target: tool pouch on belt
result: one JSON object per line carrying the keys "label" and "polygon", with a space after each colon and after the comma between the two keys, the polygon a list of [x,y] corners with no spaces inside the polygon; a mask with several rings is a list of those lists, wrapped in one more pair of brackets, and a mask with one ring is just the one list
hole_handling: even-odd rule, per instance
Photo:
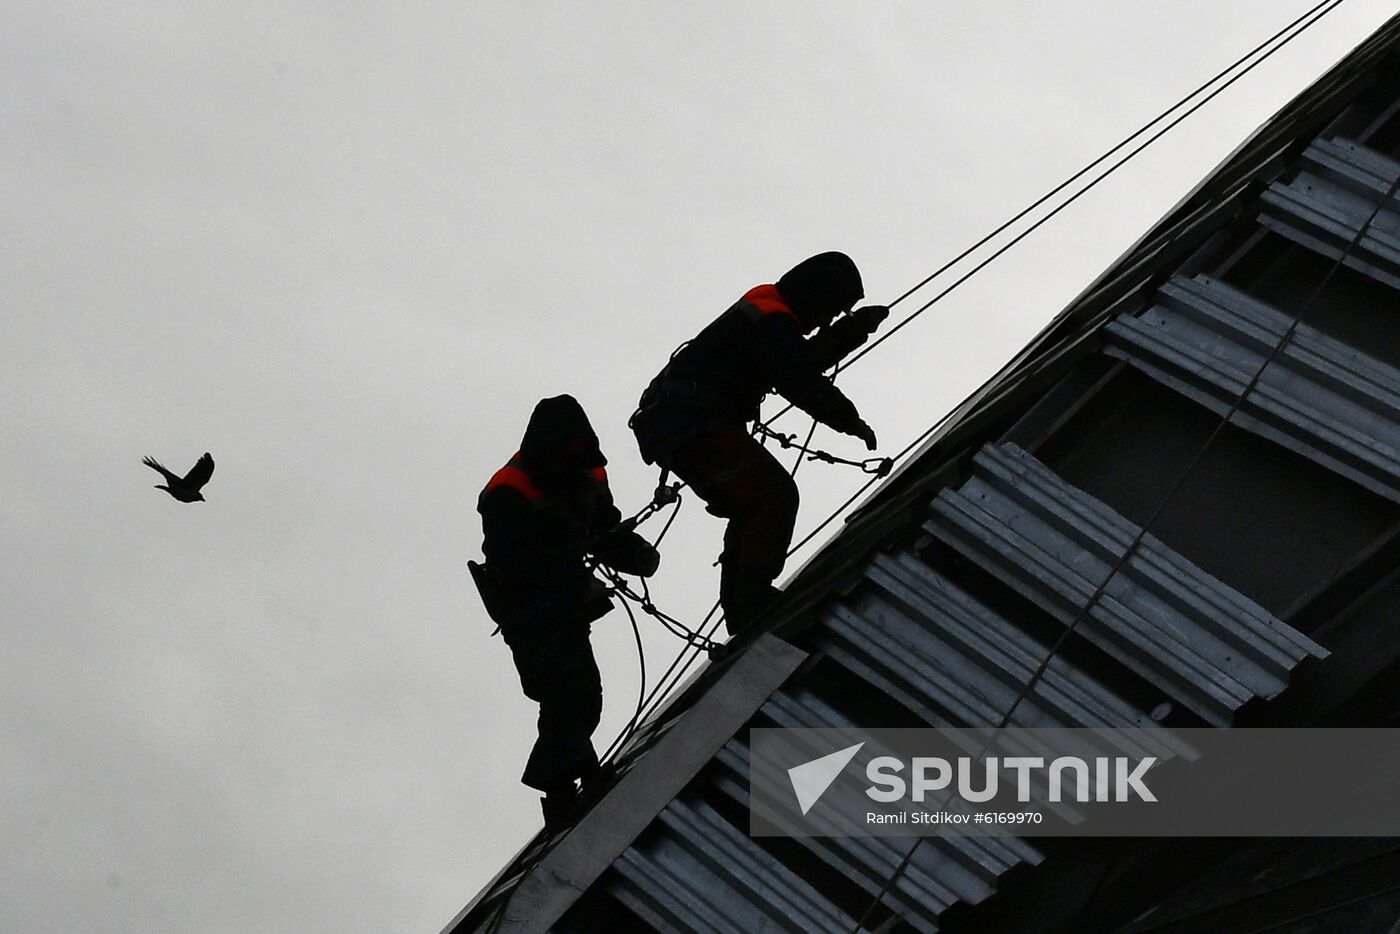
{"label": "tool pouch on belt", "polygon": [[612,600],[605,585],[594,579],[589,589],[583,598],[579,606],[580,622],[590,623],[606,615],[613,607]]}
{"label": "tool pouch on belt", "polygon": [[694,381],[660,377],[654,380],[641,397],[638,408],[629,419],[628,425],[635,433],[643,459],[649,465],[680,446],[700,432],[713,417],[710,407],[706,403],[704,391],[696,386]]}
{"label": "tool pouch on belt", "polygon": [[469,560],[467,564],[487,614],[498,626],[509,627],[515,624],[530,622],[591,623],[610,612],[613,605],[605,585],[591,576],[588,586],[577,599],[570,600],[560,599],[558,593],[547,588],[532,593],[530,598],[523,601],[515,599],[490,566]]}
{"label": "tool pouch on belt", "polygon": [[484,565],[475,561],[469,560],[467,565],[484,607],[489,617],[499,625],[505,615],[499,584],[494,574]]}

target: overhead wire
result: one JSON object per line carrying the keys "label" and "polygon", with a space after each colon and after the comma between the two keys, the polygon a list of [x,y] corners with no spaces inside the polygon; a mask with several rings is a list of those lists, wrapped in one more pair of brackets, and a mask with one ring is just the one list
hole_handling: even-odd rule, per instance
{"label": "overhead wire", "polygon": [[[840,374],[891,338],[915,319],[982,269],[1067,207],[1226,89],[1324,16],[1342,0],[1321,0],[1315,5],[1142,126],[938,268],[931,274],[890,302],[887,307],[892,309],[1021,220],[1171,114],[1324,7],[1332,6],[1191,107],[1089,183],[927,302],[847,359],[837,364],[833,373]],[[770,425],[796,406],[789,402],[764,423]]]}

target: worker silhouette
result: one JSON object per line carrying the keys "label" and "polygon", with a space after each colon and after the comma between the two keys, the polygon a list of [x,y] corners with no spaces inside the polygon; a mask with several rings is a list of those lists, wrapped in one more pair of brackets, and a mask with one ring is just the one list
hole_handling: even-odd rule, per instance
{"label": "worker silhouette", "polygon": [[850,311],[864,293],[859,270],[847,254],[829,251],[803,261],[772,284],[756,286],[677,351],[645,391],[631,421],[643,458],[674,473],[704,500],[710,513],[728,519],[721,562],[720,599],[731,635],[748,627],[779,593],[772,585],[784,564],[798,508],[798,488],[787,470],[752,437],[746,424],[758,418],[761,400],[772,389],[831,429],[860,438],[873,451],[877,437],[852,404],[823,373],[866,341],[888,314],[888,308],[873,305]]}
{"label": "worker silhouette", "polygon": [[532,413],[518,453],[490,479],[477,502],[483,525],[485,565],[472,567],[486,605],[510,649],[525,695],[539,703],[538,735],[522,776],[522,783],[545,793],[542,805],[547,829],[556,830],[570,817],[579,799],[576,780],[592,777],[600,764],[590,738],[600,720],[603,690],[590,641],[591,623],[611,610],[611,600],[585,563],[586,555],[620,572],[648,576],[657,570],[660,555],[636,532],[618,526],[622,516],[612,500],[598,439],[579,403],[569,395],[541,399]]}

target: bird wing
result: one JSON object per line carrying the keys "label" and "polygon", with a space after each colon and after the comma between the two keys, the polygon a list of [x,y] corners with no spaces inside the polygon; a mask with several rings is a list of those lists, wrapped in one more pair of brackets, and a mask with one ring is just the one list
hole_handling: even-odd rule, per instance
{"label": "bird wing", "polygon": [[184,477],[183,482],[189,486],[192,491],[197,491],[208,482],[212,475],[214,468],[214,461],[207,451],[196,463]]}
{"label": "bird wing", "polygon": [[153,457],[147,456],[142,459],[143,464],[157,471],[162,474],[168,483],[174,483],[179,482],[179,478],[160,464]]}

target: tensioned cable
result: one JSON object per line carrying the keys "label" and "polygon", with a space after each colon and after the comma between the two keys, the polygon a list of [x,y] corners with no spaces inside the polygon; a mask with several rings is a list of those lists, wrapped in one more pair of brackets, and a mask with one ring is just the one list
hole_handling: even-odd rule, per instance
{"label": "tensioned cable", "polygon": [[[1345,0],[1322,0],[1149,122],[958,255],[890,303],[891,308],[911,295],[1113,155],[1177,109],[1266,48],[1265,53],[1155,133],[1067,199],[959,278],[888,331],[836,367],[835,373],[840,373],[900,331],[905,326],[1139,154],[1149,146],[1300,35],[1341,4]],[[671,677],[679,659],[690,651],[687,646],[653,688],[647,715],[656,708],[655,697],[662,695],[683,677],[699,654],[692,654],[678,673]],[[788,552],[789,556],[812,539],[880,479],[872,477]],[[947,415],[891,459],[899,461],[946,422]],[[794,407],[790,402],[762,424],[769,425]],[[718,607],[717,602],[696,630],[700,632]],[[705,634],[708,639],[717,630],[720,620],[716,619]],[[806,440],[808,445],[815,430],[815,420]],[[791,471],[794,476],[802,453]]]}
{"label": "tensioned cable", "polygon": [[[1074,181],[1207,87],[1282,36],[1283,40],[1152,136],[1073,195],[959,278],[880,337],[837,366],[835,372],[839,374],[896,333],[920,314],[936,303],[1091,189],[1166,133],[1338,7],[1345,0],[1323,0],[1283,28],[1179,102],[1111,149],[1045,196],[988,235],[891,303],[890,307],[907,297],[1040,204]],[[877,478],[872,478],[796,545],[794,551],[806,544],[870,487]],[[899,460],[947,421],[946,416],[892,459]],[[763,424],[768,426],[794,407],[789,403]],[[807,438],[809,443],[816,426],[815,420]]]}
{"label": "tensioned cable", "polygon": [[[834,373],[839,374],[889,339],[925,311],[1072,203],[1260,64],[1309,28],[1338,5],[1343,0],[1322,0],[1314,6],[1088,164],[953,258],[892,301],[887,307],[893,308],[1059,193],[1215,83],[1330,3],[1330,7],[1308,22],[1149,138],[1108,169],[937,295],[835,368]],[[764,422],[768,425],[795,407],[789,403]]]}
{"label": "tensioned cable", "polygon": [[[938,294],[852,356],[836,365],[833,371],[833,379],[897,333],[921,314],[926,311],[1117,170],[1291,41],[1340,4],[1343,0],[1322,0],[1089,163],[971,245],[889,303],[888,307],[892,309],[1062,191],[1171,114],[1324,7],[1331,6],[1282,41],[1145,141],[1090,182]],[[793,477],[814,434],[816,419],[790,472]],[[761,424],[767,427],[795,407],[790,402]]]}
{"label": "tensioned cable", "polygon": [[645,655],[639,626],[635,615],[627,598],[620,600],[627,615],[633,631],[639,658],[639,684],[637,704],[632,719],[632,724],[637,723],[642,715],[646,697],[646,668]]}
{"label": "tensioned cable", "polygon": [[[851,357],[834,367],[833,378],[883,343],[929,308],[1110,175],[1293,39],[1337,6],[1342,0],[1322,0],[1086,165],[985,235],[897,297],[886,306],[892,309],[1045,203],[1171,114],[1328,4],[1332,6],[1189,109],[1126,156],[955,282]],[[815,421],[789,473],[794,477],[816,429]],[[766,427],[795,407],[790,402],[762,423]]]}
{"label": "tensioned cable", "polygon": [[[1059,649],[1090,612],[1112,581],[1128,563],[1155,522],[1184,487],[1211,446],[1224,431],[1258,385],[1264,373],[1289,343],[1309,311],[1335,275],[1362,240],[1380,212],[1400,190],[1400,174],[1385,194],[1300,309],[1280,339],[1186,466],[1177,480],[1157,506],[1066,628],[1054,641],[1046,654],[997,724],[998,729],[1005,727],[1014,713],[1040,679]],[[858,931],[907,865],[923,839],[919,837],[915,842],[853,930],[853,934]],[[988,750],[984,744],[978,758]]]}

